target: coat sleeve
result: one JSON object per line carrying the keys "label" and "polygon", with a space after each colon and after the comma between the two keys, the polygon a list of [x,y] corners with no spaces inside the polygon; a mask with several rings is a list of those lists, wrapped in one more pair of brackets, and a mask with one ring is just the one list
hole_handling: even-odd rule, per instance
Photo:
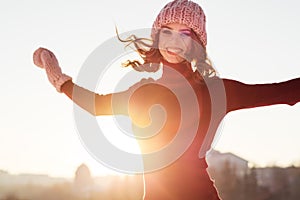
{"label": "coat sleeve", "polygon": [[125,91],[108,94],[102,95],[103,94],[98,94],[95,99],[96,114],[97,116],[102,115],[129,115],[128,109],[129,107],[129,102],[131,97],[136,90],[142,86],[149,83],[153,82],[153,79],[149,78],[150,79],[143,79],[135,84]]}
{"label": "coat sleeve", "polygon": [[124,92],[112,93],[113,94],[98,95],[96,96],[95,101],[96,114],[97,116],[104,115],[127,115],[128,111],[127,112],[128,93],[128,91],[122,91]]}
{"label": "coat sleeve", "polygon": [[226,94],[227,112],[241,109],[258,107],[262,106],[266,106],[278,104],[282,104],[293,105],[300,101],[300,77],[295,79],[289,80],[284,82],[265,84],[247,84],[233,80],[223,79],[223,83],[225,88]]}

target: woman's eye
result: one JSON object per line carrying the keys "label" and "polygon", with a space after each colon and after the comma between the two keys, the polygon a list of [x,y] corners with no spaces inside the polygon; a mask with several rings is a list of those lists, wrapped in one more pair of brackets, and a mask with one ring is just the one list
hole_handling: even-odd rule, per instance
{"label": "woman's eye", "polygon": [[162,33],[165,35],[171,35],[172,33],[170,30],[166,29],[162,29],[161,32]]}
{"label": "woman's eye", "polygon": [[177,36],[177,37],[186,38],[190,37],[191,36],[191,32],[187,30],[179,31],[180,32],[174,31],[166,28],[162,28],[164,29],[161,29],[161,34],[167,37],[169,37],[173,35],[173,34]]}
{"label": "woman's eye", "polygon": [[191,32],[187,31],[182,31],[181,33],[180,31],[180,36],[183,37],[190,37],[191,36]]}

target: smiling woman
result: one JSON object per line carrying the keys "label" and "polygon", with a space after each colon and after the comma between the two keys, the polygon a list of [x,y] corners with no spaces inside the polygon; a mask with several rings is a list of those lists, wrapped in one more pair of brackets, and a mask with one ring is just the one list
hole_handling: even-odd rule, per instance
{"label": "smiling woman", "polygon": [[[142,80],[123,91],[102,95],[86,89],[72,82],[72,78],[62,72],[55,55],[49,50],[41,48],[35,51],[33,58],[36,65],[45,69],[49,81],[58,91],[63,93],[78,105],[93,116],[104,115],[125,115],[132,121],[132,130],[139,144],[144,168],[142,172],[135,171],[144,175],[145,190],[144,199],[148,200],[165,199],[201,199],[216,200],[220,198],[216,189],[206,170],[207,166],[205,158],[206,154],[211,148],[212,141],[216,135],[219,124],[228,113],[238,110],[278,104],[293,105],[300,101],[300,78],[278,83],[249,85],[232,79],[219,78],[207,57],[206,50],[207,41],[205,23],[205,15],[201,7],[194,2],[186,0],[176,0],[164,5],[153,24],[151,36],[153,42],[149,45],[139,38],[135,37],[124,41],[135,45],[137,51],[143,59],[144,63],[134,62],[128,62],[128,66],[131,66],[138,71],[156,71],[161,67],[164,74],[157,80]],[[119,156],[119,161],[131,162]],[[102,153],[110,154],[104,148]],[[117,167],[122,171],[123,164]]]}
{"label": "smiling woman", "polygon": [[179,63],[184,61],[187,53],[190,52],[191,48],[192,40],[191,36],[192,34],[192,30],[187,26],[183,24],[173,23],[171,24],[166,25],[168,26],[162,26],[162,29],[160,30],[159,41],[160,41],[158,47],[162,56],[169,62],[172,63]]}

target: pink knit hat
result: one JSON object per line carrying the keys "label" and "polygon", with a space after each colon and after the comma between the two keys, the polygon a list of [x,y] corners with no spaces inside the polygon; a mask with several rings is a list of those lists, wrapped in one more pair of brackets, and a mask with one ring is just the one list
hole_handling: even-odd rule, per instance
{"label": "pink knit hat", "polygon": [[153,40],[155,36],[159,29],[164,25],[171,23],[178,23],[183,24],[187,26],[193,30],[197,35],[201,42],[204,48],[207,44],[207,37],[205,25],[206,20],[205,15],[202,9],[198,4],[188,0],[175,0],[165,5],[158,15],[154,23],[153,23],[151,35],[151,36]]}

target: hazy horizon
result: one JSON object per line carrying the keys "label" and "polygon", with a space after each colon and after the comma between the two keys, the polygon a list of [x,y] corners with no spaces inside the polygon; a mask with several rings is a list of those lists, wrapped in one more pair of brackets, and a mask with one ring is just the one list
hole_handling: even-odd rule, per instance
{"label": "hazy horizon", "polygon": [[[115,37],[115,24],[120,33],[141,28],[151,28],[152,23],[159,11],[168,1],[155,0],[150,3],[141,0],[115,1],[100,2],[95,0],[85,1],[81,0],[75,1],[44,1],[34,0],[22,1],[0,1],[0,20],[2,27],[0,52],[1,56],[0,63],[2,73],[0,77],[1,91],[0,162],[0,168],[15,173],[23,172],[46,173],[52,176],[63,176],[70,177],[81,163],[86,163],[94,174],[107,174],[115,172],[93,158],[82,145],[75,126],[72,101],[57,92],[48,81],[45,72],[32,63],[32,53],[40,46],[48,48],[56,54],[64,73],[76,78],[82,65],[93,50],[110,38]],[[197,1],[204,9],[207,19],[208,44],[207,49],[209,56],[221,77],[238,80],[250,84],[278,82],[300,77],[300,11],[300,2],[293,0],[282,1],[260,0],[239,1],[235,0],[223,1],[201,0]],[[222,152],[231,152],[259,166],[274,164],[279,166],[300,165],[300,151],[299,147],[300,135],[300,103],[294,106],[280,105],[243,110],[230,113],[225,117],[220,136],[216,140],[215,149]],[[117,137],[113,140],[120,142]]]}

